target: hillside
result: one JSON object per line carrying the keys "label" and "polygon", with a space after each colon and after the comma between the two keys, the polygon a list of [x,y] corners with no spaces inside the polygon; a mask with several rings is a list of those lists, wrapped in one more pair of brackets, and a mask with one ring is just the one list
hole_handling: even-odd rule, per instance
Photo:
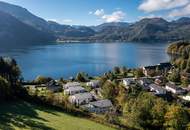
{"label": "hillside", "polygon": [[27,44],[31,43],[40,42],[51,41],[55,39],[53,36],[48,33],[43,32],[36,29],[32,27],[21,22],[12,16],[6,13],[2,12],[0,12],[0,18],[1,16],[0,23],[0,42],[1,46],[3,44],[9,45],[17,44],[21,45],[22,44]]}
{"label": "hillside", "polygon": [[179,41],[177,42],[171,43],[171,45],[167,48],[167,52],[170,54],[181,55],[188,54],[190,51],[190,42],[188,41],[183,42],[185,41]]}
{"label": "hillside", "polygon": [[[113,42],[117,41],[121,42],[125,41],[140,42],[167,42],[176,41],[184,39],[186,40],[190,40],[190,18],[186,17],[181,18],[177,20],[169,22],[162,18],[146,18],[136,22],[135,23],[119,22],[104,23],[96,26],[78,26],[64,25],[51,21],[47,21],[33,14],[26,9],[22,7],[4,2],[0,2],[0,11],[7,13],[26,25],[30,26],[36,29],[49,35],[49,39],[55,35],[57,39],[65,41],[66,40],[72,40],[92,42],[100,41],[101,42]],[[8,33],[10,32],[4,30],[3,34],[4,33]],[[28,29],[26,33],[31,33]],[[18,36],[17,40],[20,40]]]}
{"label": "hillside", "polygon": [[139,21],[128,26],[120,28],[112,27],[105,28],[100,32],[95,35],[95,36],[91,38],[95,40],[100,40],[102,39],[106,41],[108,40],[111,41],[126,41],[145,42],[162,42],[175,41],[183,39],[189,40],[190,38],[190,29],[189,31],[190,25],[190,18],[182,18],[176,21],[169,22],[161,18],[147,18]]}
{"label": "hillside", "polygon": [[13,16],[24,23],[29,25],[39,30],[46,30],[47,32],[48,28],[48,24],[47,21],[46,21],[43,19],[39,17],[38,17],[31,13],[26,9],[22,7],[15,5],[4,2],[1,2],[0,0],[0,11],[2,11]]}
{"label": "hillside", "polygon": [[114,129],[94,122],[87,119],[76,117],[73,116],[57,110],[40,106],[35,105],[25,102],[21,101],[15,103],[3,104],[0,108],[0,129],[3,130],[14,130],[12,129],[18,130],[22,129],[23,130],[32,130],[36,129],[41,130],[114,130]]}

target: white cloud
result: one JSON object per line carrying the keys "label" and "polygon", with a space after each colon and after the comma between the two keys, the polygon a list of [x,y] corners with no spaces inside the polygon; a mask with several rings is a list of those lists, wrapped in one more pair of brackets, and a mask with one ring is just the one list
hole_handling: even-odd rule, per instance
{"label": "white cloud", "polygon": [[107,22],[118,22],[122,21],[125,17],[125,13],[121,11],[114,11],[116,12],[111,13],[113,14],[107,15],[106,14],[101,17],[101,18]]}
{"label": "white cloud", "polygon": [[92,14],[98,17],[99,18],[98,21],[101,21],[102,20],[106,22],[119,22],[123,20],[124,20],[126,14],[122,11],[118,9],[118,10],[115,11],[110,14],[106,14],[104,10],[105,9],[97,9],[94,13],[90,11],[89,14]]}
{"label": "white cloud", "polygon": [[94,13],[94,15],[99,16],[105,15],[104,14],[104,9],[97,9]]}
{"label": "white cloud", "polygon": [[190,4],[188,4],[188,5],[182,8],[178,9],[176,9],[170,12],[168,16],[169,18],[180,17],[185,16],[189,16],[190,14]]}
{"label": "white cloud", "polygon": [[64,18],[63,23],[70,23],[74,21],[70,19],[69,19],[65,19]]}
{"label": "white cloud", "polygon": [[164,10],[172,9],[180,7],[187,5],[190,1],[190,0],[145,0],[142,2],[143,3],[139,5],[138,9],[146,12],[150,12]]}

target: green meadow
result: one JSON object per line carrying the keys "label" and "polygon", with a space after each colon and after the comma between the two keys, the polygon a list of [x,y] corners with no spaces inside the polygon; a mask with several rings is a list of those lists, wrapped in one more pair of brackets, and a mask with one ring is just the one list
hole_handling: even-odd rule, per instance
{"label": "green meadow", "polygon": [[5,130],[116,130],[113,128],[111,128],[84,118],[76,117],[58,110],[48,108],[41,106],[35,105],[25,102],[19,101],[21,102],[2,104],[0,106],[0,129]]}

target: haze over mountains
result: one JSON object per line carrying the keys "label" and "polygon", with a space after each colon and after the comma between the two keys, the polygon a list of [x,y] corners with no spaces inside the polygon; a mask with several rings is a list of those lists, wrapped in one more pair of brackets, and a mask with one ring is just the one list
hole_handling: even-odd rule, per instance
{"label": "haze over mountains", "polygon": [[17,43],[24,42],[25,44],[35,42],[41,42],[54,41],[57,39],[65,41],[68,40],[86,41],[93,42],[97,41],[104,42],[124,41],[147,42],[163,42],[174,41],[184,39],[190,40],[190,18],[185,17],[180,19],[176,21],[169,22],[161,18],[146,18],[141,20],[134,23],[121,22],[113,23],[115,22],[110,23],[106,23],[96,26],[86,27],[88,26],[78,26],[62,25],[58,23],[51,21],[47,21],[42,18],[36,16],[31,13],[26,9],[22,7],[10,4],[4,2],[0,2],[0,40],[1,44],[4,43],[9,43],[13,42]]}

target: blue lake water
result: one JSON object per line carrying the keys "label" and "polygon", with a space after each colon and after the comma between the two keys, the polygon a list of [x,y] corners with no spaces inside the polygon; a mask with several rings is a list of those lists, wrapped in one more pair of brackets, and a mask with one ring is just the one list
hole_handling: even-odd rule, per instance
{"label": "blue lake water", "polygon": [[166,62],[169,60],[169,56],[167,55],[166,50],[168,44],[164,43],[72,43],[62,44],[54,43],[50,43],[47,45],[43,45],[23,47],[0,47],[0,56],[9,56],[15,58],[22,70],[22,74],[25,80],[30,80],[35,78],[36,76],[41,75],[46,76],[50,76],[54,78],[61,78],[59,77],[69,78],[70,76],[74,76],[79,72],[85,72],[92,76],[100,75],[110,70],[115,66],[125,66],[131,68],[157,64],[161,62]]}

